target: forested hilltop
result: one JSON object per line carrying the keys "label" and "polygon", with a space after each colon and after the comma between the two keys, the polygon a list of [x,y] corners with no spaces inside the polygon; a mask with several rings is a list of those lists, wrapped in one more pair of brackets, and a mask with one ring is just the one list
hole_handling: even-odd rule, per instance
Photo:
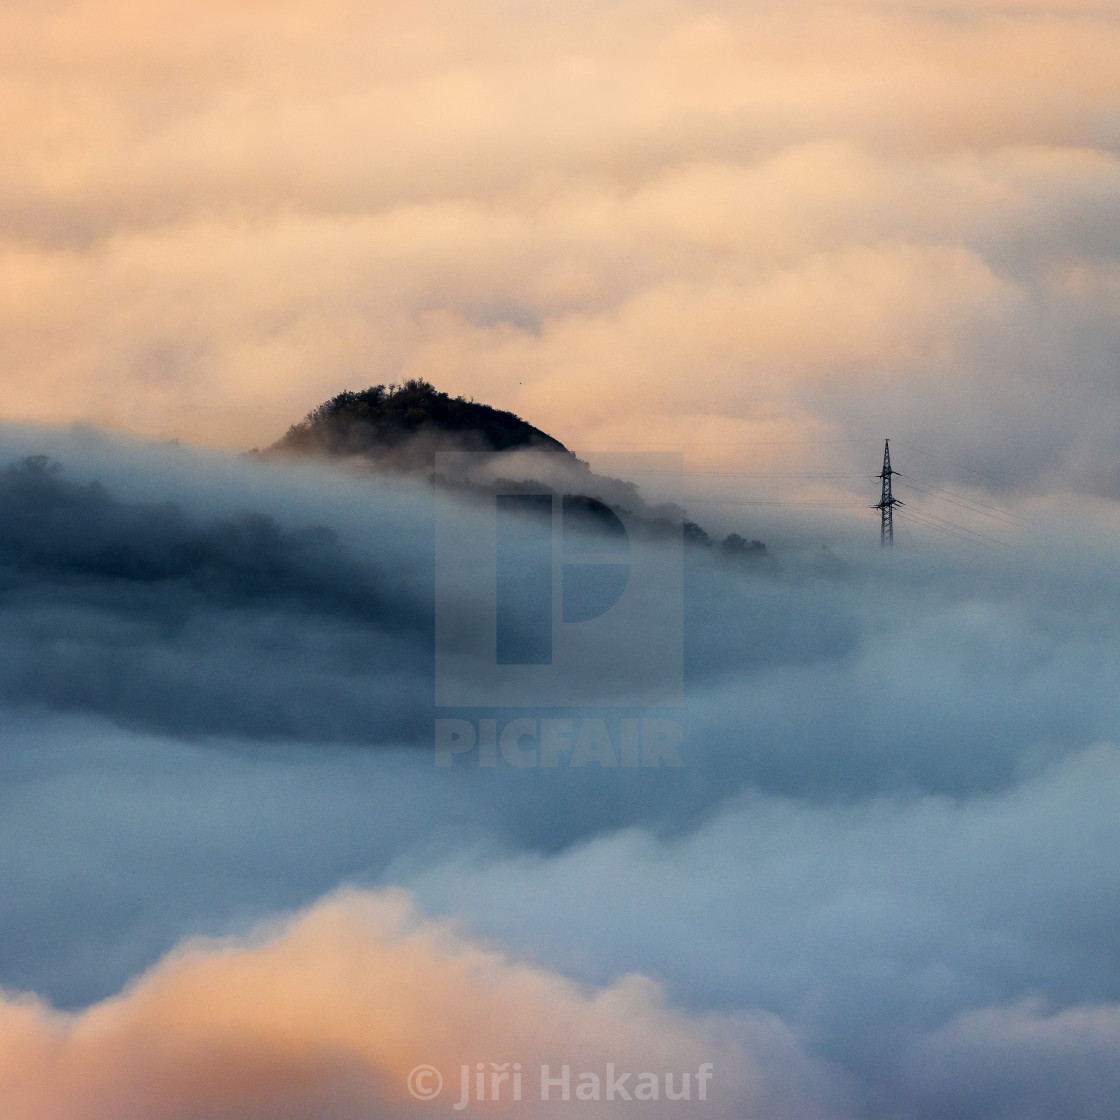
{"label": "forested hilltop", "polygon": [[414,379],[397,386],[377,385],[358,392],[344,391],[317,407],[266,450],[265,454],[318,454],[336,458],[358,457],[378,466],[413,467],[430,466],[435,451],[503,452],[517,450],[570,453],[562,443],[514,414],[437,390],[428,382]]}
{"label": "forested hilltop", "polygon": [[[505,492],[522,487],[534,490],[555,488],[625,508],[650,525],[683,527],[684,543],[692,549],[718,549],[719,554],[732,559],[765,557],[766,545],[733,532],[718,543],[701,526],[688,519],[682,508],[669,504],[649,506],[631,481],[598,475],[558,440],[512,413],[442,392],[424,380],[412,379],[401,385],[376,385],[361,391],[344,391],[312,410],[261,455],[317,455],[382,469],[416,471],[432,475],[441,486],[453,485],[472,490],[488,490],[497,485]],[[497,453],[518,451],[560,453],[542,482],[540,460],[533,464],[538,473],[533,478],[479,477],[453,479],[434,469],[436,452],[474,452]]]}

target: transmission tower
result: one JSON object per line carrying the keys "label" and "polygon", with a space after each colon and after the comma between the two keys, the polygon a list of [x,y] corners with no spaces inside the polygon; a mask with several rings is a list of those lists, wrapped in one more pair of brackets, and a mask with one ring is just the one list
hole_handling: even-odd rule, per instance
{"label": "transmission tower", "polygon": [[882,483],[882,493],[880,501],[874,508],[881,512],[881,547],[893,547],[893,508],[904,504],[892,495],[891,476],[898,473],[892,470],[890,458],[889,439],[886,439],[884,449],[883,467],[880,476]]}

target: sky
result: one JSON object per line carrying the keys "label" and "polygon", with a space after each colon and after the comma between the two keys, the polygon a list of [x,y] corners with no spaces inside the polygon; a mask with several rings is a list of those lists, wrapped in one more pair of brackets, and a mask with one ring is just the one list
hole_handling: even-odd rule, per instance
{"label": "sky", "polygon": [[[894,435],[1020,485],[1116,492],[1120,482],[1108,451],[1116,425],[1118,117],[1120,27],[1113,4],[1029,0],[760,4],[578,0],[561,8],[522,0],[425,0],[405,6],[353,1],[22,2],[0,8],[4,158],[0,176],[0,362],[7,419],[87,423],[221,447],[263,446],[335,392],[415,377],[518,413],[582,452],[638,446],[689,452],[693,468],[867,470],[868,446]],[[854,449],[823,441],[868,440]]]}
{"label": "sky", "polygon": [[[1120,356],[1120,14],[1107,3],[620,3],[202,1],[8,0],[0,14],[0,1114],[13,1120],[401,1120],[450,1115],[856,1120],[1112,1120],[1120,1090],[1120,801],[1118,360]],[[413,378],[515,412],[658,501],[675,498],[717,539],[732,531],[767,543],[764,557],[677,543],[621,508],[628,551],[590,555],[563,531],[559,581],[625,562],[630,615],[603,613],[606,629],[555,614],[555,674],[508,675],[519,703],[482,701],[498,669],[467,639],[493,596],[492,541],[530,556],[535,528],[504,525],[486,501],[443,502],[418,480],[246,456],[335,392]],[[885,436],[900,476],[895,548],[881,551],[874,503]],[[589,684],[582,632],[611,656],[583,705],[556,701]],[[541,1099],[542,1067],[570,1071],[572,1100]],[[515,718],[531,721],[531,766],[517,737],[484,747]]]}

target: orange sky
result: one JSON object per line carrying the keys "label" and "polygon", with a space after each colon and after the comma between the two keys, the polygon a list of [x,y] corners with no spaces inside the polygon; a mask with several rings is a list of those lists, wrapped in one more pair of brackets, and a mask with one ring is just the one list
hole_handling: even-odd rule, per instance
{"label": "orange sky", "polygon": [[693,465],[775,463],[755,442],[934,429],[978,441],[1014,413],[1014,440],[1057,423],[1046,387],[1070,362],[1089,384],[1100,381],[1102,354],[1045,353],[1048,340],[1109,314],[1120,294],[1120,253],[1111,248],[1120,197],[1120,23],[1114,6],[1070,3],[624,3],[426,0],[406,6],[355,0],[199,0],[145,4],[122,0],[6,4],[1,10],[0,359],[4,418],[103,424],[156,436],[240,447],[270,442],[313,405],[340,390],[416,377],[520,413],[578,449],[634,444],[694,451]]}

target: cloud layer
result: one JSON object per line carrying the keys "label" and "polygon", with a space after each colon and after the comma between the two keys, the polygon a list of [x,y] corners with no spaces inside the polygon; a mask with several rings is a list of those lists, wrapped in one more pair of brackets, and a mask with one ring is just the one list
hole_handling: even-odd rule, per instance
{"label": "cloud layer", "polygon": [[1079,485],[1116,493],[1107,439],[1116,426],[1118,145],[1117,28],[1107,8],[1077,3],[790,4],[777,8],[714,3],[576,4],[548,14],[516,0],[471,5],[432,0],[399,11],[378,3],[166,4],[151,10],[78,1],[7,6],[2,16],[6,111],[0,306],[6,407],[10,418],[104,422],[153,434],[243,446],[270,442],[307,409],[341,389],[415,376],[517,411],[579,450],[637,444],[690,450],[695,465],[866,471],[867,450],[816,441],[905,435],[991,474],[1043,489]]}
{"label": "cloud layer", "polygon": [[[26,1000],[0,1002],[0,1042],[8,1060],[0,1073],[0,1099],[14,1120],[88,1118],[197,1117],[355,1120],[361,1116],[413,1117],[444,1110],[461,1097],[461,1064],[468,1063],[471,1112],[512,1116],[562,1116],[574,1106],[591,1116],[614,1114],[619,1104],[606,1102],[605,1073],[610,1062],[627,1098],[644,1072],[657,1073],[657,1099],[644,1102],[643,1111],[654,1117],[688,1115],[693,1105],[666,1101],[665,1070],[675,1075],[670,1090],[683,1097],[687,1070],[689,1096],[698,1103],[702,1085],[693,1079],[707,1061],[723,1081],[704,1088],[712,1115],[821,1116],[827,1085],[781,1026],[761,1015],[749,1023],[693,1020],[663,1008],[656,987],[636,976],[595,993],[465,942],[444,925],[419,922],[403,896],[350,893],[323,902],[299,919],[259,933],[249,942],[186,945],[121,996],[76,1015],[61,1016]],[[408,1093],[410,1071],[425,1064],[445,1077],[443,1101],[418,1103]],[[503,1087],[487,1078],[479,1095],[472,1057],[509,1072]],[[601,1080],[587,1083],[588,1101],[574,1095],[585,1072]],[[511,1067],[517,1062],[523,1077],[515,1101]],[[758,1058],[745,1057],[754,1033],[759,1036]],[[559,1084],[542,1089],[542,1070]],[[568,1101],[563,1100],[564,1065],[568,1065]]]}
{"label": "cloud layer", "polygon": [[[112,440],[89,433],[10,428],[3,441],[17,465],[1,477],[0,622],[10,651],[0,675],[0,867],[5,1113],[33,1120],[81,1115],[325,1116],[418,1115],[401,1082],[413,1065],[503,1061],[515,1041],[524,1063],[717,1065],[716,1114],[931,1120],[947,1115],[1106,1118],[1114,1098],[1117,1047],[1117,755],[1115,529],[1103,518],[1086,531],[1059,505],[1039,508],[1005,551],[899,548],[888,564],[874,538],[740,562],[690,549],[684,597],[686,695],[680,768],[478,766],[476,755],[435,766],[431,653],[432,500],[408,483]],[[35,449],[66,464],[59,473],[21,458]]]}

